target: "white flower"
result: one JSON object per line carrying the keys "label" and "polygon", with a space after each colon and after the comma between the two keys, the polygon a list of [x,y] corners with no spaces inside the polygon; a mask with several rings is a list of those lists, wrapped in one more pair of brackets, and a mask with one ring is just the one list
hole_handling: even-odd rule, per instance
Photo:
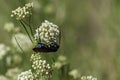
{"label": "white flower", "polygon": [[97,80],[97,78],[90,75],[91,76],[83,76],[82,75],[81,80]]}
{"label": "white flower", "polygon": [[14,24],[12,22],[8,22],[10,23],[6,23],[4,26],[4,29],[8,31],[9,32],[13,30],[14,28]]}
{"label": "white flower", "polygon": [[[32,44],[28,36],[22,33],[16,33],[18,34],[14,34],[16,35],[12,37],[12,41],[13,45],[17,48],[18,51],[20,51],[20,48],[17,43],[18,42],[24,51],[29,51],[30,48],[32,48]],[[17,41],[16,43],[15,36],[17,40]]]}
{"label": "white flower", "polygon": [[15,27],[15,25],[11,22],[7,22],[9,23],[5,23],[4,28],[6,31],[11,32],[11,31],[15,32],[19,32],[21,30],[17,27]]}
{"label": "white flower", "polygon": [[34,2],[25,4],[25,7],[29,9],[29,8],[33,8],[33,3]]}
{"label": "white flower", "polygon": [[54,65],[55,68],[59,69],[63,66],[67,64],[67,58],[65,56],[61,55],[60,55],[55,63],[55,67]]}
{"label": "white flower", "polygon": [[37,41],[48,45],[52,43],[56,43],[60,33],[59,28],[58,26],[46,20],[45,19],[45,23],[44,21],[40,27],[36,29],[36,32],[34,36]]}
{"label": "white flower", "polygon": [[9,69],[6,74],[6,76],[7,76],[13,80],[17,80],[17,76],[20,72],[21,70],[20,69],[16,67],[16,68]]}
{"label": "white flower", "polygon": [[16,9],[12,11],[11,17],[14,17],[18,20],[24,19],[26,17],[30,15],[32,15],[32,13],[33,3],[26,3],[28,4],[24,4],[26,5],[22,7],[19,7]]}
{"label": "white flower", "polygon": [[61,54],[58,58],[59,61],[63,62],[67,60],[68,59],[64,56],[62,55]]}
{"label": "white flower", "polygon": [[0,75],[0,80],[10,80],[8,78],[2,75]]}
{"label": "white flower", "polygon": [[34,80],[34,78],[33,74],[31,70],[27,70],[29,71],[22,72],[22,73],[18,75],[18,80]]}
{"label": "white flower", "polygon": [[69,75],[73,77],[74,79],[78,79],[80,76],[80,74],[78,70],[77,69],[73,69],[73,70],[69,72]]}
{"label": "white flower", "polygon": [[40,54],[32,54],[31,58],[32,66],[32,67],[35,72],[34,74],[37,74],[37,76],[42,76],[47,78],[51,76],[51,70],[52,72],[50,64],[47,63],[46,60],[44,60],[42,59]]}
{"label": "white flower", "polygon": [[62,66],[61,62],[55,62],[55,66],[54,67],[58,69],[60,69],[63,65]]}
{"label": "white flower", "polygon": [[3,58],[10,49],[10,48],[4,45],[5,44],[0,44],[0,60]]}

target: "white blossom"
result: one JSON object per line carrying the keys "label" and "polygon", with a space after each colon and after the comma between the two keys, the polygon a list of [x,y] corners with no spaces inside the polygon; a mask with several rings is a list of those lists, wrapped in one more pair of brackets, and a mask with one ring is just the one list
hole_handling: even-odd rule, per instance
{"label": "white blossom", "polygon": [[58,60],[63,62],[67,60],[67,58],[65,56],[61,55],[58,57]]}
{"label": "white blossom", "polygon": [[46,77],[46,78],[51,76],[51,70],[52,72],[50,64],[47,63],[46,60],[42,59],[40,54],[32,54],[31,59],[33,71],[36,72],[34,73],[38,75],[36,76],[41,76]]}
{"label": "white blossom", "polygon": [[10,23],[6,23],[4,26],[4,29],[8,31],[9,32],[13,30],[14,29],[14,25],[11,21]]}
{"label": "white blossom", "polygon": [[0,44],[0,60],[3,59],[3,58],[7,53],[10,49],[10,47],[3,45],[5,44]]}
{"label": "white blossom", "polygon": [[18,20],[24,19],[26,17],[30,15],[32,15],[32,13],[33,3],[26,3],[28,4],[24,4],[26,5],[22,7],[19,7],[16,9],[12,11],[11,17],[14,17]]}
{"label": "white blossom", "polygon": [[83,76],[82,75],[81,80],[97,80],[97,78],[90,75],[91,76]]}
{"label": "white blossom", "polygon": [[29,71],[22,72],[22,73],[18,75],[18,80],[34,80],[34,78],[33,74],[31,70],[27,70]]}
{"label": "white blossom", "polygon": [[17,68],[13,68],[9,69],[8,70],[5,75],[13,80],[17,80],[17,75],[20,73],[21,69],[20,69],[16,67]]}
{"label": "white blossom", "polygon": [[5,30],[9,32],[13,31],[14,32],[19,32],[21,30],[17,27],[15,27],[14,23],[10,22],[7,22],[6,24],[5,22],[4,29]]}
{"label": "white blossom", "polygon": [[34,36],[37,41],[39,42],[40,40],[40,42],[48,45],[52,43],[56,43],[60,33],[59,28],[58,26],[46,20],[45,19],[45,23],[44,21],[40,27],[36,29],[36,32]]}
{"label": "white blossom", "polygon": [[0,75],[0,80],[9,80],[6,76]]}
{"label": "white blossom", "polygon": [[63,66],[67,64],[67,58],[65,56],[61,55],[60,55],[55,63],[55,67],[54,65],[55,68],[59,69]]}
{"label": "white blossom", "polygon": [[64,65],[60,62],[55,62],[55,66],[54,67],[58,69],[59,69]]}
{"label": "white blossom", "polygon": [[78,70],[77,69],[73,69],[73,70],[69,72],[69,75],[73,77],[74,79],[78,79],[80,76],[80,74]]}

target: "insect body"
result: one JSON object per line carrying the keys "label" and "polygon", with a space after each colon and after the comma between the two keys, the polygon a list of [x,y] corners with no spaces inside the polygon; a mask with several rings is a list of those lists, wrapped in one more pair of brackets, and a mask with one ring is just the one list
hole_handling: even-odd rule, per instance
{"label": "insect body", "polygon": [[38,43],[37,47],[33,48],[33,51],[38,52],[56,52],[58,50],[59,46],[60,45],[54,44],[56,43],[49,45],[51,46],[48,46],[42,43]]}

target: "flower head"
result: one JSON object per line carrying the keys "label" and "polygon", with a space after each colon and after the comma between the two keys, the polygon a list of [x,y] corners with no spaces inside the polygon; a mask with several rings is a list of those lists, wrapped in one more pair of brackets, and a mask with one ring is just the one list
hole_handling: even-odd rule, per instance
{"label": "flower head", "polygon": [[41,54],[32,54],[31,59],[33,72],[37,75],[35,76],[42,76],[48,78],[46,77],[50,77],[52,72],[50,71],[52,71],[51,68],[50,64],[47,63],[46,60],[43,60],[40,55]]}
{"label": "flower head", "polygon": [[73,77],[74,79],[78,79],[80,76],[80,74],[78,70],[77,69],[73,69],[73,70],[69,72],[69,75]]}
{"label": "flower head", "polygon": [[15,25],[11,22],[7,22],[9,23],[5,23],[4,27],[4,31],[5,30],[8,32],[19,32],[21,30],[17,27],[15,27]]}
{"label": "flower head", "polygon": [[9,80],[6,76],[0,75],[0,80]]}
{"label": "flower head", "polygon": [[29,71],[22,72],[22,73],[18,75],[18,80],[34,80],[34,78],[33,74],[31,70],[27,70]]}
{"label": "flower head", "polygon": [[6,23],[4,27],[5,30],[9,32],[13,30],[14,28],[14,24],[10,22],[8,23]]}
{"label": "flower head", "polygon": [[10,49],[10,48],[4,45],[5,44],[0,44],[0,60],[3,58]]}
{"label": "flower head", "polygon": [[83,76],[82,75],[81,80],[97,80],[97,78],[90,75],[91,76]]}
{"label": "flower head", "polygon": [[30,15],[32,15],[32,13],[33,3],[27,3],[29,4],[25,4],[25,6],[21,7],[19,7],[16,9],[12,11],[11,17],[14,17],[18,20],[24,19],[26,17]]}
{"label": "flower head", "polygon": [[40,27],[36,29],[36,34],[34,36],[37,41],[43,43],[47,45],[50,45],[52,43],[57,43],[57,39],[59,36],[60,32],[58,26],[46,20],[45,19],[45,23],[44,21]]}
{"label": "flower head", "polygon": [[[16,67],[17,68],[13,68],[9,69],[8,70],[5,75],[13,80],[16,80],[17,79],[17,75],[20,73],[21,69],[20,69]],[[4,80],[3,78],[2,80]]]}
{"label": "flower head", "polygon": [[55,63],[55,67],[54,65],[55,68],[59,69],[63,66],[67,64],[67,58],[65,56],[61,55],[60,55]]}

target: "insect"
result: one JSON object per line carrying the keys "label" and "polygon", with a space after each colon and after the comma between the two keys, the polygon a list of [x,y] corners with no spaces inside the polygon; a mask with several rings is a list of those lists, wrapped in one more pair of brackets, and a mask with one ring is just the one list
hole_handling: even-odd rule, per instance
{"label": "insect", "polygon": [[54,42],[54,44],[50,44],[50,46],[48,46],[42,43],[38,43],[37,47],[33,48],[33,51],[38,52],[56,52],[58,50],[59,46],[60,45],[55,44]]}

